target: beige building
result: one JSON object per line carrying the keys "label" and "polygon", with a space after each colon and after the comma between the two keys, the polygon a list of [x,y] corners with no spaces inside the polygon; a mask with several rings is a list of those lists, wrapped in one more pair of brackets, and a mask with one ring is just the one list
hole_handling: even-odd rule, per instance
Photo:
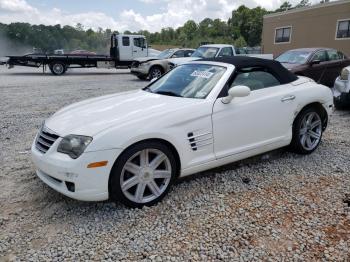
{"label": "beige building", "polygon": [[343,0],[320,4],[311,6],[268,15],[264,16],[262,39],[262,48],[264,53],[273,53],[275,57],[279,54],[290,49],[310,47],[323,47],[334,48],[346,54],[350,57],[350,0]]}

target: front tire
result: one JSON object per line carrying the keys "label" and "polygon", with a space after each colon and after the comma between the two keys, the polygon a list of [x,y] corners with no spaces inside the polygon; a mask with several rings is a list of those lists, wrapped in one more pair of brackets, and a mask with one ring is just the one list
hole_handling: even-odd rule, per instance
{"label": "front tire", "polygon": [[153,66],[150,70],[149,75],[149,79],[151,80],[155,78],[159,78],[163,75],[164,71],[160,66]]}
{"label": "front tire", "polygon": [[323,132],[323,125],[322,118],[320,113],[317,109],[310,107],[302,110],[296,118],[293,124],[293,136],[292,141],[290,145],[290,149],[294,152],[300,154],[309,154],[316,150],[319,145],[320,144]]}
{"label": "front tire", "polygon": [[122,202],[126,206],[134,208],[141,208],[144,206],[151,206],[162,200],[169,190],[175,179],[177,171],[177,164],[174,156],[171,150],[165,145],[159,142],[145,141],[134,145],[125,150],[114,165],[111,172],[110,185],[110,194],[113,200]]}

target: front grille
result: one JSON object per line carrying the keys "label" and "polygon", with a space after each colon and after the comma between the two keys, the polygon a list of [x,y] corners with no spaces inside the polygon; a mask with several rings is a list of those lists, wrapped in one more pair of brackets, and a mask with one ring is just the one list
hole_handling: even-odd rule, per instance
{"label": "front grille", "polygon": [[131,65],[132,68],[138,68],[140,64],[141,63],[137,61],[133,61]]}
{"label": "front grille", "polygon": [[35,146],[37,150],[38,150],[43,153],[46,153],[54,143],[59,137],[59,136],[48,130],[44,127],[39,131],[39,133],[37,137]]}

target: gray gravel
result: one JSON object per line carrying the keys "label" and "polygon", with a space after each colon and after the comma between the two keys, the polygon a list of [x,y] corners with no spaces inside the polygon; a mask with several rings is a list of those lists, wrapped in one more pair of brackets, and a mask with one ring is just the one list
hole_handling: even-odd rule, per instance
{"label": "gray gravel", "polygon": [[62,77],[54,77],[49,74],[43,75],[36,69],[16,69],[8,71],[1,68],[0,73],[0,138],[0,261],[15,260],[31,261],[46,260],[58,261],[69,260],[149,260],[159,261],[200,260],[248,261],[259,260],[284,261],[319,260],[350,261],[350,209],[344,201],[350,192],[350,111],[337,111],[333,117],[319,149],[310,156],[300,156],[280,150],[254,158],[196,175],[177,184],[163,201],[155,207],[133,210],[110,202],[88,203],[71,200],[50,189],[36,177],[28,152],[33,138],[42,120],[63,106],[86,98],[143,87],[147,82],[141,82],[124,70],[113,71],[75,70]]}

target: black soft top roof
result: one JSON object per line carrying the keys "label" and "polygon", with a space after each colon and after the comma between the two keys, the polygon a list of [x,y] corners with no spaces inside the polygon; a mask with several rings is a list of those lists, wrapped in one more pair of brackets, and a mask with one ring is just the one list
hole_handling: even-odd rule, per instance
{"label": "black soft top roof", "polygon": [[235,56],[233,57],[228,57],[212,58],[197,60],[198,61],[203,61],[218,62],[225,63],[234,65],[238,70],[243,68],[256,67],[262,67],[267,69],[279,80],[281,84],[286,84],[297,80],[299,78],[287,69],[280,64],[279,62],[274,60],[257,58],[245,56]]}

